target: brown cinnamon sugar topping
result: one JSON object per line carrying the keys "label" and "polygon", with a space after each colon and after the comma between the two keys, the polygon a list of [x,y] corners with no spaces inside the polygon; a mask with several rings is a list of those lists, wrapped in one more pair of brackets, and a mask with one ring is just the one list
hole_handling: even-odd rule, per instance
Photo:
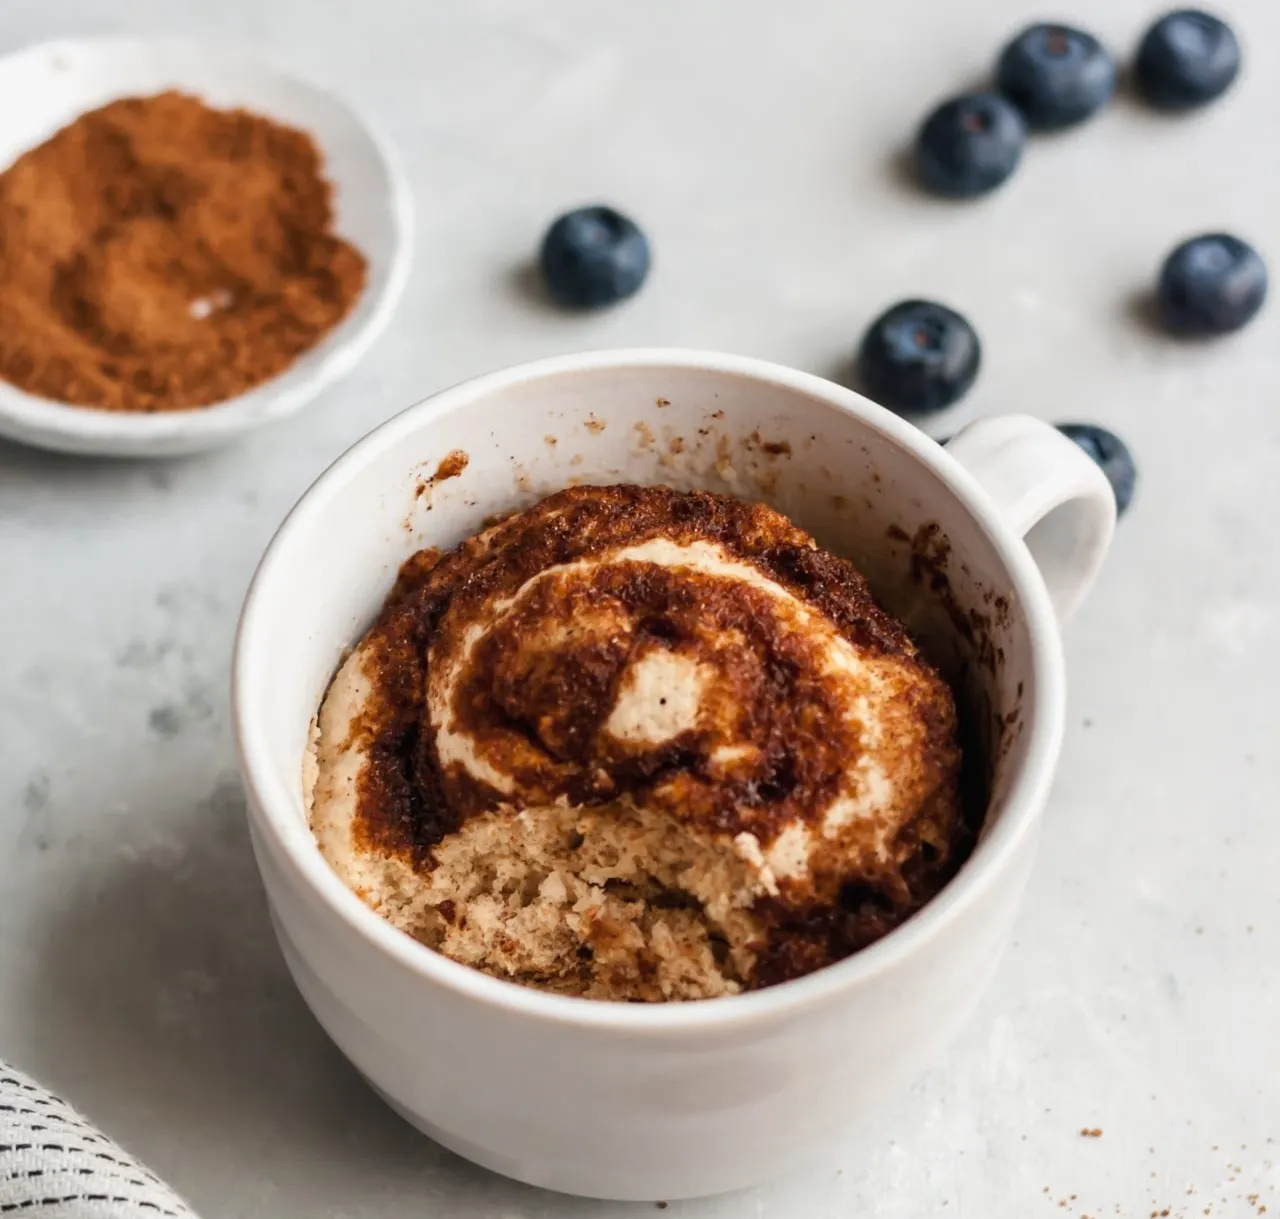
{"label": "brown cinnamon sugar topping", "polygon": [[[361,775],[357,829],[367,843],[430,869],[437,845],[469,819],[510,807],[630,805],[659,811],[712,840],[749,836],[763,851],[802,830],[814,844],[803,886],[781,879],[775,895],[758,901],[754,912],[778,932],[758,948],[755,986],[805,973],[880,937],[932,896],[958,866],[970,844],[959,806],[955,710],[950,692],[896,621],[877,607],[860,573],[768,507],[723,496],[627,486],[569,489],[503,521],[442,557],[432,553],[411,558],[366,642],[365,673],[375,693],[359,726],[369,760]],[[850,767],[862,755],[894,758],[893,799],[908,811],[900,824],[872,815],[847,817],[833,830],[830,812],[846,792]],[[678,680],[646,706],[666,726],[656,735],[632,730],[619,710],[644,671],[697,679],[697,715],[684,715]],[[850,682],[870,682],[881,709],[874,731],[850,712]],[[464,765],[445,735],[466,737],[473,761]],[[663,564],[664,546],[699,560]],[[848,645],[833,662],[831,638]]]}
{"label": "brown cinnamon sugar topping", "polygon": [[332,232],[331,188],[321,174],[321,153],[308,135],[243,110],[216,110],[181,92],[121,100],[83,115],[0,174],[0,376],[27,392],[68,403],[107,410],[153,412],[206,406],[233,397],[280,373],[342,320],[364,288],[367,264],[359,252]]}

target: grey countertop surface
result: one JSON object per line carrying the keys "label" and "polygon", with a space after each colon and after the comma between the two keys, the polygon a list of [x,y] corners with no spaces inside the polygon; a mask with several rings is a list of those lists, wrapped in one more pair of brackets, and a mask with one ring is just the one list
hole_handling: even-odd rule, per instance
{"label": "grey countertop surface", "polygon": [[[420,244],[410,288],[391,326],[355,373],[300,416],[229,451],[160,465],[69,460],[0,445],[0,1053],[59,1088],[213,1217],[623,1217],[652,1211],[543,1195],[468,1166],[415,1134],[370,1094],[307,1015],[273,943],[248,844],[228,722],[228,655],[238,605],[258,555],[289,506],[322,468],[371,426],[434,389],[483,370],[574,348],[667,343],[733,350],[833,374],[875,312],[902,295],[936,295],[971,315],[985,340],[986,368],[969,401],[936,427],[1004,409],[1108,423],[1131,441],[1142,468],[1141,490],[1096,592],[1066,633],[1072,697],[1065,749],[1028,901],[995,986],[946,1059],[814,1171],[743,1196],[672,1205],[668,1214],[704,1219],[841,1217],[1244,1216],[1280,1211],[1280,406],[1280,302],[1234,339],[1180,347],[1151,332],[1140,301],[1167,249],[1192,232],[1228,228],[1254,240],[1280,268],[1280,6],[1273,0],[1227,0],[1245,41],[1248,74],[1222,104],[1184,121],[1150,116],[1125,97],[1085,130],[1034,142],[1016,179],[980,205],[950,206],[916,196],[899,171],[901,144],[931,101],[976,79],[1006,36],[1040,12],[1021,0],[921,0],[916,5],[764,0],[365,0],[357,6],[278,0],[200,0],[3,0],[0,49],[59,34],[174,31],[245,40],[347,91],[400,145],[415,187]],[[525,267],[547,220],[566,205],[613,200],[648,227],[657,255],[650,285],[627,307],[586,319],[555,314],[527,296]],[[1058,8],[1126,50],[1155,11],[1154,0],[1075,0]]]}

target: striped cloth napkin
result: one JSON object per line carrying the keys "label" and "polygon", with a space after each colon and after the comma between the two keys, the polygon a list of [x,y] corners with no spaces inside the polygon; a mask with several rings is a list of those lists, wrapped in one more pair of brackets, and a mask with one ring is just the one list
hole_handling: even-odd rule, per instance
{"label": "striped cloth napkin", "polygon": [[21,1072],[0,1061],[0,1216],[14,1215],[16,1219],[159,1219],[163,1216],[195,1219],[194,1213],[166,1185],[62,1101]]}

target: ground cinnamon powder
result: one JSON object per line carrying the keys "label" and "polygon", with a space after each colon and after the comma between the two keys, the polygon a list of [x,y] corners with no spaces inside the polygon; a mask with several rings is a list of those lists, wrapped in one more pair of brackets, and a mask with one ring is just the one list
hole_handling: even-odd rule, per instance
{"label": "ground cinnamon powder", "polygon": [[122,100],[83,115],[0,174],[0,377],[31,393],[83,406],[122,411],[164,411],[209,405],[234,396],[281,372],[343,318],[365,286],[364,256],[331,232],[330,186],[321,175],[321,156],[310,136],[243,110],[220,111],[179,92]]}

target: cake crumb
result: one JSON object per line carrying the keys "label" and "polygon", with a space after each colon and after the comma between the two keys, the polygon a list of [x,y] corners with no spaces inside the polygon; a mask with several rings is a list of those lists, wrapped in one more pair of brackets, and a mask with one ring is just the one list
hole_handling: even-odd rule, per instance
{"label": "cake crumb", "polygon": [[1094,1139],[1102,1137],[1103,1131],[1099,1128],[1082,1128],[1079,1133],[1081,1137]]}

